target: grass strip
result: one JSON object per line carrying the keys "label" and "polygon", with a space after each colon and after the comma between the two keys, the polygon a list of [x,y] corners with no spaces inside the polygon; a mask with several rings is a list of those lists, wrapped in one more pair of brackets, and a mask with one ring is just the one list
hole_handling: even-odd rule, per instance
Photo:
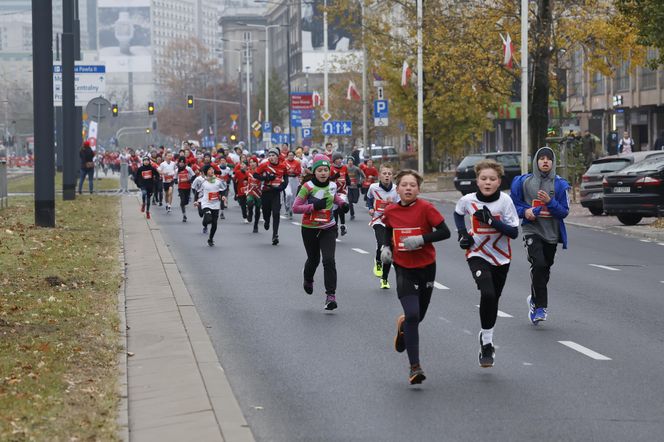
{"label": "grass strip", "polygon": [[119,201],[117,197],[86,196],[72,201],[56,200],[56,227],[51,229],[34,227],[34,201],[31,197],[11,198],[9,208],[0,211],[0,441],[47,440],[117,440],[117,378],[118,333],[117,294],[121,280],[121,268],[118,261],[119,245]]}
{"label": "grass strip", "polygon": [[[9,177],[8,182],[8,193],[34,193],[34,173],[30,173],[19,176]],[[112,178],[102,176],[102,179],[94,179],[94,190],[117,190],[120,188],[119,175],[116,175]],[[55,191],[62,190],[62,172],[56,172],[55,179]],[[86,177],[83,188],[84,193],[88,193],[88,181]],[[78,189],[78,175],[77,173],[76,189]]]}

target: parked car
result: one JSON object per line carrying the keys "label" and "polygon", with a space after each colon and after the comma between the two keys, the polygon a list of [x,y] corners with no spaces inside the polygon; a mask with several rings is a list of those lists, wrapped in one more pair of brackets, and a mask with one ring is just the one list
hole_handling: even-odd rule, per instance
{"label": "parked car", "polygon": [[484,159],[492,159],[502,164],[505,170],[505,175],[502,180],[500,190],[509,189],[514,178],[521,174],[520,160],[521,156],[520,152],[493,152],[495,153],[477,154],[473,154],[465,157],[459,164],[456,169],[454,180],[455,188],[463,194],[463,195],[477,191],[476,178],[474,167],[478,162]]}
{"label": "parked car", "polygon": [[603,204],[605,212],[609,215],[615,215],[622,224],[629,225],[635,225],[644,217],[664,216],[664,156],[659,155],[634,164],[623,169],[618,172],[606,175],[603,180]]}
{"label": "parked car", "polygon": [[[397,150],[394,146],[379,146],[371,145],[371,159],[377,164],[384,162],[396,162],[399,158]],[[360,153],[360,157],[364,162],[369,158],[369,148],[359,148]]]}
{"label": "parked car", "polygon": [[646,151],[644,152],[635,152],[631,154],[609,156],[593,161],[591,165],[583,175],[580,187],[580,202],[583,207],[588,208],[593,215],[600,215],[604,212],[603,205],[603,189],[602,182],[605,174],[617,172],[635,163],[657,156],[664,156],[664,151]]}

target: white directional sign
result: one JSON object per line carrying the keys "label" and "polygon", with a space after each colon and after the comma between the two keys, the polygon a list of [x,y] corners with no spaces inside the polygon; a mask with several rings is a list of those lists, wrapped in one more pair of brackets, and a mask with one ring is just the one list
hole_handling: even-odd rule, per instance
{"label": "white directional sign", "polygon": [[[78,63],[75,67],[75,106],[85,106],[91,99],[104,95],[105,89],[105,84],[106,70],[104,65],[80,65]],[[62,66],[58,64],[53,66],[53,97],[55,106],[62,106]]]}
{"label": "white directional sign", "polygon": [[352,136],[352,121],[327,121],[322,125],[323,135]]}

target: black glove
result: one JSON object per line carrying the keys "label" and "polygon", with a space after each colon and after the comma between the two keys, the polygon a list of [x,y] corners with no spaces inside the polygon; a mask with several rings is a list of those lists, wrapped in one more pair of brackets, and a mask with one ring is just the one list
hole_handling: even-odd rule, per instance
{"label": "black glove", "polygon": [[280,191],[284,191],[288,186],[288,182],[284,180],[277,188]]}
{"label": "black glove", "polygon": [[267,181],[271,181],[275,179],[277,177],[273,174],[269,173],[264,175],[264,180]]}
{"label": "black glove", "polygon": [[493,217],[490,210],[488,209],[486,205],[484,205],[482,209],[477,210],[473,215],[475,218],[484,223],[487,224],[491,225],[493,221]]}
{"label": "black glove", "polygon": [[350,208],[349,204],[347,203],[343,203],[340,207],[341,211],[345,214],[349,212]]}
{"label": "black glove", "polygon": [[460,248],[466,250],[470,248],[474,243],[474,238],[470,235],[468,234],[467,230],[463,229],[458,231],[458,240]]}
{"label": "black glove", "polygon": [[325,198],[320,199],[313,197],[312,196],[311,201],[312,201],[314,210],[322,210],[326,208],[327,204],[327,202]]}

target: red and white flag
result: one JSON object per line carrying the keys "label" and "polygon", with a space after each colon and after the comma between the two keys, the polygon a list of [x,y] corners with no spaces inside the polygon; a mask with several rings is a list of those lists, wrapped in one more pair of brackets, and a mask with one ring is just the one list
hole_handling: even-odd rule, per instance
{"label": "red and white flag", "polygon": [[314,107],[317,107],[322,106],[322,98],[318,91],[314,91],[312,94],[312,102]]}
{"label": "red and white flag", "polygon": [[503,42],[503,65],[509,68],[513,67],[512,66],[513,50],[513,44],[511,38],[508,33],[505,39],[501,34],[501,38]]}
{"label": "red and white flag", "polygon": [[361,96],[356,86],[352,80],[349,83],[347,90],[347,94],[346,99],[349,100],[354,100],[359,101],[361,100]]}
{"label": "red and white flag", "polygon": [[401,82],[401,86],[404,87],[408,86],[410,79],[412,75],[412,71],[408,63],[404,59],[404,62],[402,68]]}
{"label": "red and white flag", "polygon": [[263,121],[262,109],[259,109],[258,116],[257,122],[258,121]]}

